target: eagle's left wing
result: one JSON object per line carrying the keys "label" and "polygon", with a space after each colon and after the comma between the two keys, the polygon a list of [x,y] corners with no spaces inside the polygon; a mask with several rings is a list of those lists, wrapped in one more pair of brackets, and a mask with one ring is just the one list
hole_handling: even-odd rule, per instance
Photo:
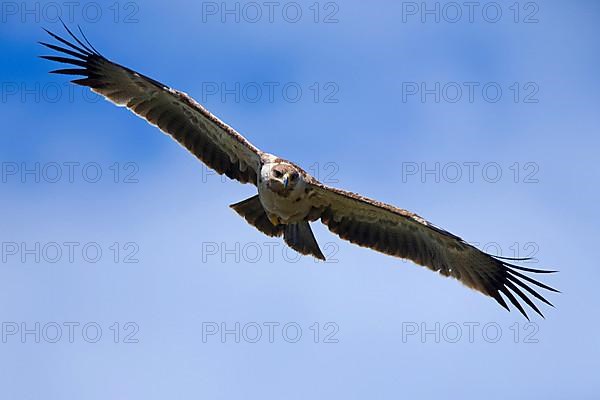
{"label": "eagle's left wing", "polygon": [[153,79],[110,61],[97,52],[81,32],[87,45],[79,39],[65,26],[66,29],[77,44],[72,43],[48,31],[50,35],[69,48],[41,42],[45,46],[63,54],[59,56],[41,56],[42,58],[57,62],[69,64],[76,67],[52,71],[53,73],[83,76],[71,82],[76,84],[89,87],[117,105],[126,107],[136,114],[172,137],[208,166],[220,173],[244,183],[250,182],[256,185],[260,168],[262,152],[250,143],[245,138],[223,122],[186,94],[173,89]]}
{"label": "eagle's left wing", "polygon": [[524,282],[552,291],[556,290],[519,272],[544,273],[554,272],[521,267],[509,263],[503,258],[493,256],[483,252],[456,236],[439,228],[413,213],[348,192],[323,185],[314,181],[309,184],[311,189],[309,196],[312,205],[323,223],[333,232],[342,238],[356,244],[390,255],[410,260],[446,276],[452,276],[467,286],[493,298],[502,306],[509,309],[500,293],[504,294],[513,305],[528,319],[526,312],[515,296],[515,294],[535,311],[543,316],[539,309],[521,289],[548,305],[553,305]]}

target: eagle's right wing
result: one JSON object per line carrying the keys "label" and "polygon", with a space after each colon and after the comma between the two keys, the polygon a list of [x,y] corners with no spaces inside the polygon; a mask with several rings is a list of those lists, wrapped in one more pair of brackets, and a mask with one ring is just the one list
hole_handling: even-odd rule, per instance
{"label": "eagle's right wing", "polygon": [[315,181],[310,184],[312,190],[309,196],[312,206],[318,211],[322,222],[333,232],[342,238],[356,244],[390,255],[411,260],[417,264],[424,266],[445,276],[451,276],[467,286],[493,298],[504,308],[509,309],[501,294],[505,296],[527,319],[526,313],[518,298],[523,301],[539,314],[543,316],[538,308],[524,291],[546,304],[552,304],[527,283],[555,292],[556,290],[522,273],[547,273],[555,272],[521,267],[509,263],[504,259],[483,252],[456,236],[432,224],[415,214],[353,193],[329,187]]}
{"label": "eagle's right wing", "polygon": [[168,134],[211,168],[218,172],[243,183],[251,182],[256,185],[261,163],[261,152],[232,128],[227,125],[186,94],[175,90],[157,81],[110,61],[97,52],[81,32],[87,45],[80,40],[65,26],[70,35],[79,45],[70,42],[48,31],[49,34],[68,48],[40,42],[42,45],[72,57],[56,56],[42,56],[42,58],[79,67],[52,71],[53,73],[84,76],[71,82],[76,84],[89,87],[117,105],[126,107],[139,116]]}

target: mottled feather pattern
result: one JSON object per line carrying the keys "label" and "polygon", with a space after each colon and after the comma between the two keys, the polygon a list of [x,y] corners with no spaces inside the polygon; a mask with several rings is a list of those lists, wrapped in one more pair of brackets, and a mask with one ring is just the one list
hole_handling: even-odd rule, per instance
{"label": "mottled feather pattern", "polygon": [[446,276],[450,276],[460,281],[466,286],[494,298],[502,307],[509,309],[500,292],[527,318],[529,317],[517,298],[529,305],[534,311],[543,317],[541,311],[521,289],[548,305],[553,305],[525,282],[553,292],[558,291],[518,272],[518,270],[534,273],[548,273],[555,272],[520,267],[483,252],[463,240],[459,237],[439,228],[413,213],[352,193],[313,182],[315,193],[315,203],[322,209],[321,220],[330,230],[341,238],[363,247],[369,248],[391,256],[407,259]]}
{"label": "mottled feather pattern", "polygon": [[75,58],[51,56],[40,56],[48,60],[82,67],[75,70],[71,68],[52,71],[54,73],[84,76],[71,82],[88,87],[117,105],[126,107],[136,114],[172,137],[207,165],[219,173],[244,183],[257,183],[257,172],[260,168],[261,152],[238,133],[184,93],[175,90],[153,79],[110,61],[96,51],[85,38],[87,45],[80,40],[65,26],[65,28],[78,45],[48,31],[50,35],[69,48],[41,42],[44,46]]}

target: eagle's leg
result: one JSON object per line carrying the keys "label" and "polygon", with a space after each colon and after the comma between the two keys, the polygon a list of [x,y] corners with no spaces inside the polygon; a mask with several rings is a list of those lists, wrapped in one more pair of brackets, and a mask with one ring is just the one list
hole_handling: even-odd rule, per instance
{"label": "eagle's leg", "polygon": [[281,236],[284,232],[285,226],[280,224],[274,225],[268,217],[261,203],[258,195],[257,195],[240,202],[229,206],[232,208],[249,223],[268,236],[275,237]]}
{"label": "eagle's leg", "polygon": [[285,226],[284,237],[285,242],[293,249],[304,255],[312,255],[321,260],[326,260],[320,249],[308,222],[306,221],[301,221],[296,223],[292,223]]}

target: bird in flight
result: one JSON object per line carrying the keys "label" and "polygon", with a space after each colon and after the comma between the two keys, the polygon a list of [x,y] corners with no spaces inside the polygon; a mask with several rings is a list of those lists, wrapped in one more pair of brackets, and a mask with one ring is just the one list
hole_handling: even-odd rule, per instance
{"label": "bird in flight", "polygon": [[324,185],[294,163],[260,150],[186,94],[128,68],[115,63],[102,56],[90,43],[80,28],[81,39],[62,23],[72,40],[67,40],[47,30],[48,34],[61,44],[39,43],[61,54],[40,57],[55,62],[68,64],[69,68],[51,71],[52,73],[78,76],[72,83],[87,87],[119,106],[123,106],[170,136],[209,167],[231,179],[256,185],[257,195],[230,206],[251,225],[270,237],[281,237],[289,247],[304,255],[311,255],[321,260],[325,259],[308,223],[319,220],[341,238],[388,255],[411,260],[415,263],[456,279],[469,287],[495,299],[503,308],[510,310],[502,294],[529,320],[521,300],[543,317],[542,313],[530,297],[552,306],[532,285],[553,292],[559,291],[532,278],[524,273],[548,273],[557,272],[521,267],[507,261],[523,261],[527,259],[504,258],[487,254],[454,235],[430,223],[414,213],[349,192]]}

